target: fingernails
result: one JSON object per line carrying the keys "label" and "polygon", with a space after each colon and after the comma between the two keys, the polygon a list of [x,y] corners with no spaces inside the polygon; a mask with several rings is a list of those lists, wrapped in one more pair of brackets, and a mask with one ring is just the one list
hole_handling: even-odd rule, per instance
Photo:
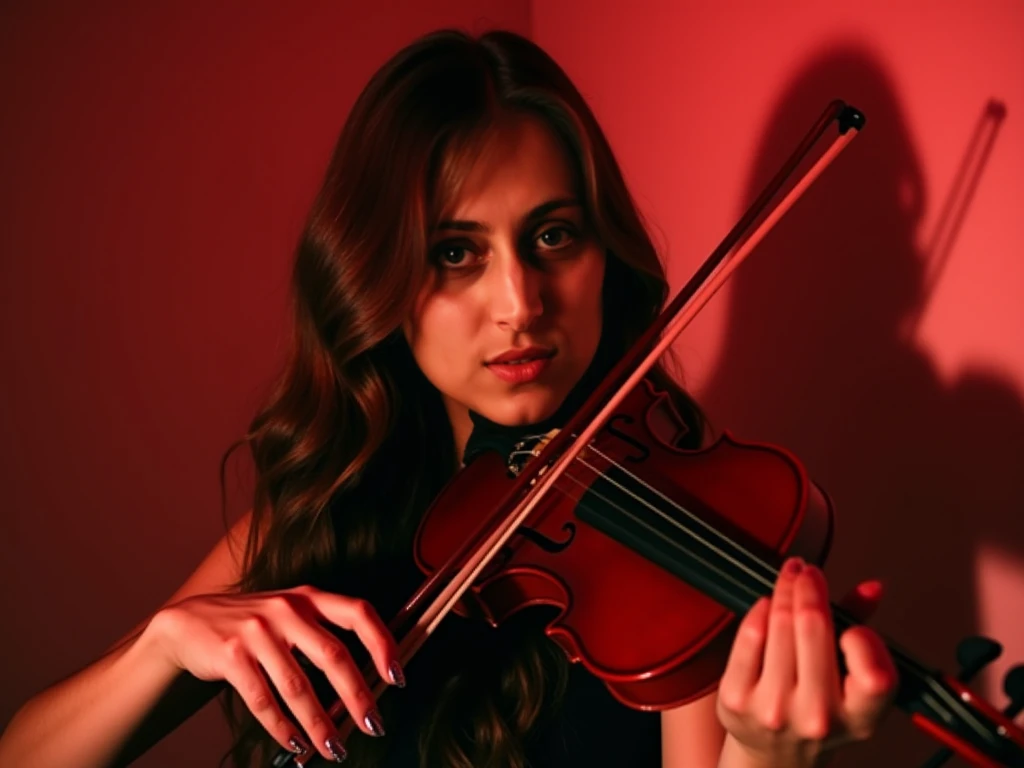
{"label": "fingernails", "polygon": [[325,745],[335,762],[341,763],[347,756],[347,752],[337,737],[331,737],[325,740]]}
{"label": "fingernails", "polygon": [[373,709],[368,712],[364,718],[364,723],[372,735],[379,737],[385,735],[384,728],[379,714],[376,709]]}
{"label": "fingernails", "polygon": [[299,768],[304,768],[304,761],[311,749],[303,742],[299,738],[294,737],[289,739],[289,747],[292,752],[296,756],[295,763]]}
{"label": "fingernails", "polygon": [[797,575],[803,570],[804,562],[802,558],[798,557],[792,557],[787,560],[783,568],[783,573],[790,575]]}
{"label": "fingernails", "polygon": [[393,684],[400,688],[405,688],[406,682],[404,674],[400,664],[396,661],[392,661],[388,668],[389,676],[392,683]]}
{"label": "fingernails", "polygon": [[862,596],[868,599],[876,599],[880,597],[883,591],[883,583],[879,580],[869,580],[859,585],[858,590],[861,595]]}

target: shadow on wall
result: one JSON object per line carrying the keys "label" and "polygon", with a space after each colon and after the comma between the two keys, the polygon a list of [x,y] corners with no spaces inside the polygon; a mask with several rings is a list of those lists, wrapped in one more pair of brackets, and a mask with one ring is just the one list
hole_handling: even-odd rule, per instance
{"label": "shadow on wall", "polygon": [[[850,47],[813,59],[784,92],[771,115],[749,179],[744,209],[774,174],[830,100],[840,97],[867,114],[867,126],[734,276],[727,331],[719,361],[701,398],[714,424],[742,438],[785,445],[804,461],[811,476],[832,496],[837,508],[837,537],[826,568],[834,600],[862,579],[882,578],[887,594],[872,624],[920,660],[954,674],[956,642],[979,629],[975,559],[979,546],[990,541],[1024,561],[1024,471],[1024,406],[1012,382],[983,371],[964,372],[952,386],[941,382],[926,351],[905,330],[927,307],[926,278],[930,256],[917,248],[919,225],[928,206],[920,166],[890,80],[867,52]],[[847,747],[834,762],[836,768],[867,765],[918,766],[938,747],[900,712],[893,712],[873,741]]]}

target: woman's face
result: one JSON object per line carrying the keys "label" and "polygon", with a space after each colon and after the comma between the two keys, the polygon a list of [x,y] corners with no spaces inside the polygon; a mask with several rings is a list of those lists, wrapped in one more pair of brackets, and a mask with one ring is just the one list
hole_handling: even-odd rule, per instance
{"label": "woman's face", "polygon": [[601,333],[601,299],[605,260],[603,249],[588,231],[569,162],[554,134],[539,119],[520,118],[501,131],[468,177],[458,198],[429,237],[432,276],[421,290],[404,331],[418,365],[443,396],[461,450],[470,428],[468,408],[501,425],[531,424],[552,415],[592,361]]}

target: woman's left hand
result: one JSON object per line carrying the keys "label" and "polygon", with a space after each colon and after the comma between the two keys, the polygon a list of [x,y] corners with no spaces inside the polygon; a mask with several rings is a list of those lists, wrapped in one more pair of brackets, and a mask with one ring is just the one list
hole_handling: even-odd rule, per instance
{"label": "woman's left hand", "polygon": [[[848,673],[841,682],[826,580],[818,568],[791,557],[780,571],[772,597],[759,600],[740,624],[718,692],[718,716],[728,733],[757,765],[812,767],[823,753],[849,741],[866,739],[874,733],[896,691],[898,676],[890,654],[878,634],[862,624],[844,631],[839,641]],[[839,604],[862,619],[872,612],[882,592],[879,582],[865,582]]]}

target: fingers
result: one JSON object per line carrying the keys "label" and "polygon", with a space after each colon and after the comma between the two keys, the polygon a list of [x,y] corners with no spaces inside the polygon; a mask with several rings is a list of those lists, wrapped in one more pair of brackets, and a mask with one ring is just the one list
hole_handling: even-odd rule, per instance
{"label": "fingers", "polygon": [[794,625],[797,685],[793,700],[793,718],[801,737],[812,739],[824,739],[829,735],[839,700],[840,690],[838,666],[835,645],[835,637],[826,581],[819,569],[810,565],[805,567],[794,584]]}
{"label": "fingers", "polygon": [[896,690],[898,682],[898,674],[887,648],[876,632],[864,626],[855,626],[843,633],[840,643],[848,671],[843,690],[843,716],[850,734],[856,738],[867,738],[880,720]]}
{"label": "fingers", "polygon": [[290,638],[295,646],[323,671],[345,707],[362,730],[371,736],[383,736],[385,732],[380,715],[376,708],[374,695],[344,644],[331,634],[321,628],[308,624],[298,624]]}
{"label": "fingers", "polygon": [[796,683],[796,639],[794,633],[794,589],[797,578],[803,568],[803,562],[798,558],[789,558],[781,569],[774,589],[768,621],[768,634],[765,648],[763,669],[758,685],[759,706],[763,708],[766,725],[780,727],[784,725],[790,694]]}
{"label": "fingers", "polygon": [[838,694],[838,666],[836,662],[835,637],[827,584],[821,571],[813,566],[806,566],[794,586],[794,627],[796,639],[796,659],[797,679],[799,686],[829,684],[825,692]]}
{"label": "fingers", "polygon": [[872,580],[860,583],[839,601],[838,605],[844,610],[859,621],[864,621],[874,614],[880,602],[883,592],[882,581]]}
{"label": "fingers", "polygon": [[719,684],[718,698],[721,705],[734,714],[739,714],[745,710],[750,693],[760,677],[766,638],[768,631],[768,619],[770,608],[769,598],[761,598],[753,606],[740,623],[731,650],[727,665]]}
{"label": "fingers", "polygon": [[[404,684],[404,677],[397,661],[397,648],[392,636],[371,605],[366,601],[320,591],[310,587],[302,587],[291,591],[292,595],[282,596],[279,621],[288,644],[295,647],[324,673],[355,723],[368,735],[383,736],[385,731],[372,690],[346,647],[339,639],[319,625],[317,620],[323,618],[332,623],[355,632],[367,648],[382,679]],[[305,603],[292,604],[293,595],[298,595]]]}
{"label": "fingers", "polygon": [[[896,687],[896,671],[886,647],[876,633],[861,625],[848,630],[842,637],[842,649],[850,672],[843,686],[841,682],[833,618],[826,580],[819,568],[791,557],[779,572],[771,599],[760,599],[740,624],[718,691],[719,716],[726,728],[743,743],[770,750],[800,749],[812,754],[851,737],[867,738],[875,729]],[[879,584],[866,581],[851,598],[860,606],[873,608],[880,596]]]}
{"label": "fingers", "polygon": [[793,584],[803,564],[798,558],[790,558],[779,572],[772,598],[760,598],[741,622],[719,688],[719,701],[726,710],[738,715],[746,712],[756,686],[758,715],[768,724],[781,726],[785,716],[785,704],[796,681],[796,662],[792,619],[793,609]]}
{"label": "fingers", "polygon": [[311,748],[307,739],[303,738],[299,729],[290,722],[278,705],[268,684],[257,663],[240,642],[233,644],[228,652],[230,658],[225,667],[224,679],[238,692],[247,707],[269,735],[283,747],[294,753],[300,759],[311,754]]}
{"label": "fingers", "polygon": [[[311,741],[324,758],[337,760],[344,757],[345,751],[333,722],[321,704],[311,683],[290,651],[287,642],[270,629],[269,625],[261,619],[253,618],[245,630],[246,641],[274,687]],[[292,735],[303,747],[302,740]],[[284,743],[287,747],[290,741],[285,739]],[[285,628],[285,632],[292,628]]]}
{"label": "fingers", "polygon": [[310,587],[303,587],[295,590],[309,599],[315,608],[325,619],[338,626],[355,632],[370,654],[378,673],[382,679],[403,688],[405,684],[404,673],[400,663],[397,645],[391,633],[376,611],[369,602],[320,591]]}
{"label": "fingers", "polygon": [[[244,641],[317,751],[326,758],[338,761],[345,758],[345,750],[334,722],[321,703],[311,683],[291,652],[294,647],[323,672],[356,725],[368,735],[383,736],[385,732],[371,689],[343,642],[320,625],[321,620],[354,631],[367,648],[382,679],[397,685],[404,685],[404,676],[398,661],[397,645],[374,609],[365,601],[324,592],[311,587],[300,587],[269,596],[264,603],[266,620],[256,615],[244,625],[242,633]],[[292,733],[280,743],[296,752],[304,744],[273,702],[273,710],[268,710],[266,719],[277,722],[269,732],[279,741],[287,732]]]}

